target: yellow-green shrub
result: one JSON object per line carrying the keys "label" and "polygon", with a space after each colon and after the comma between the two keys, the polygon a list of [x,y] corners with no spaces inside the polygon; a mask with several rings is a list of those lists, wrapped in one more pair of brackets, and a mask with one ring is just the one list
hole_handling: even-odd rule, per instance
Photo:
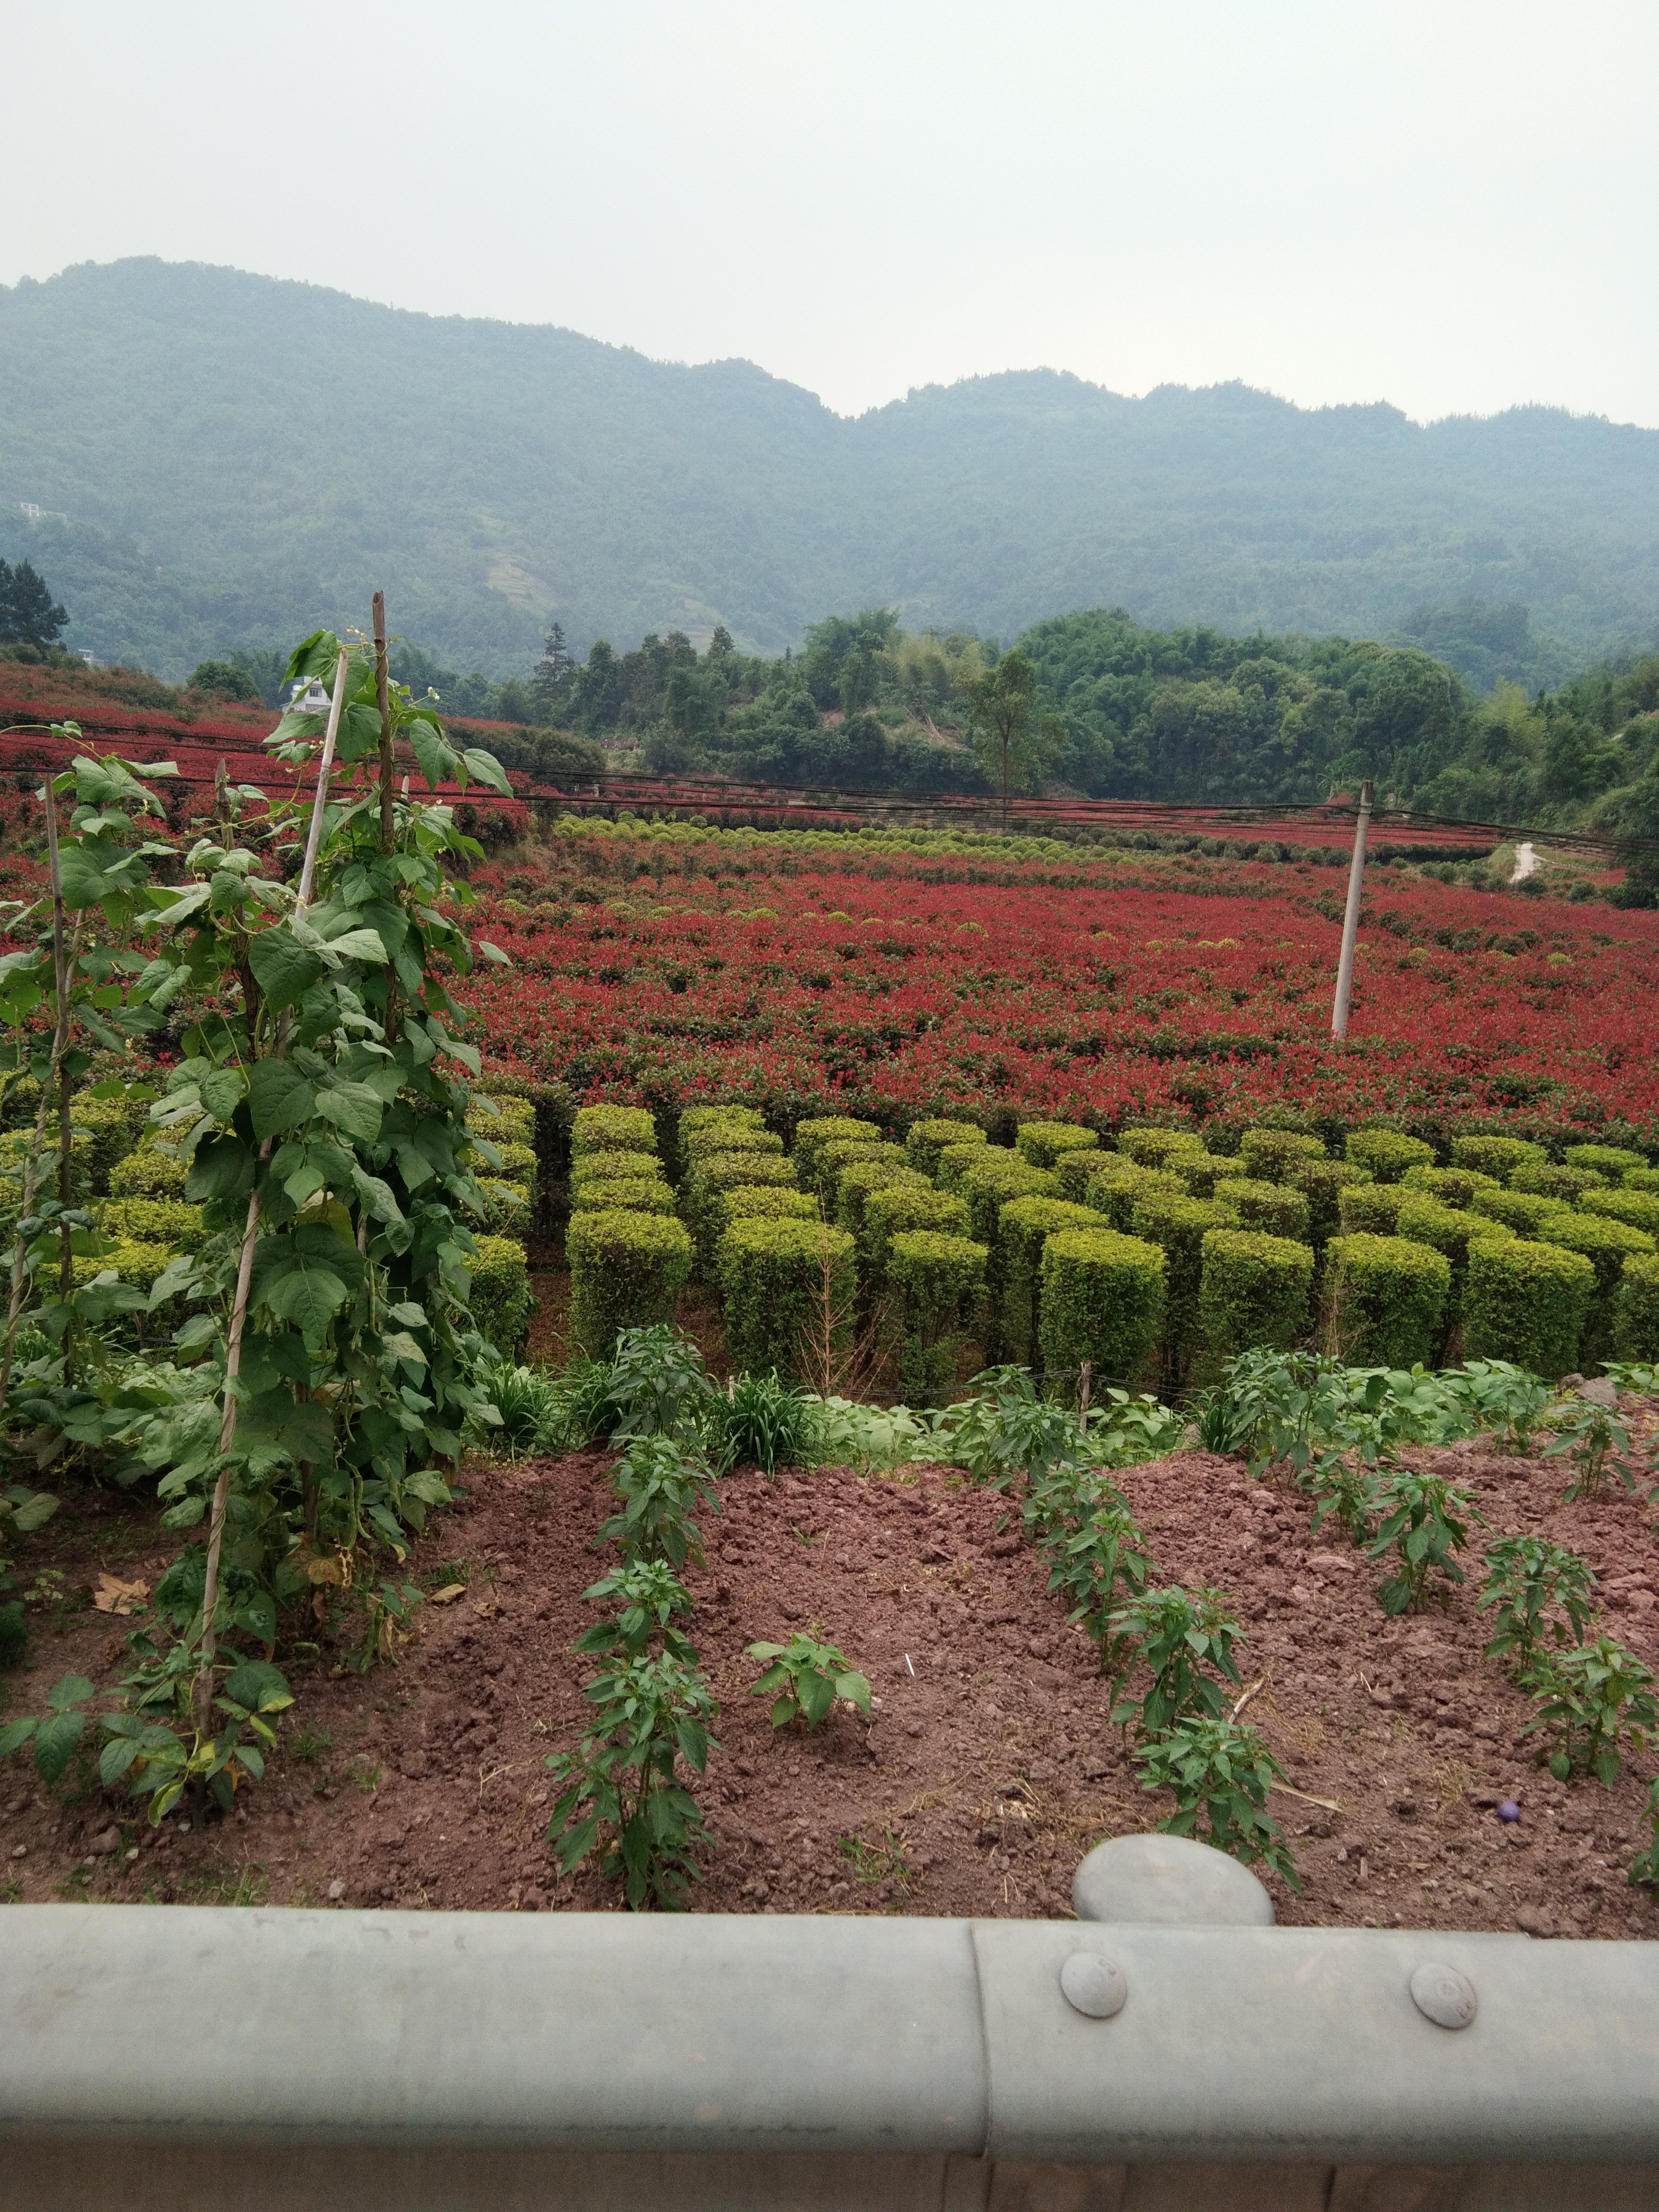
{"label": "yellow-green shrub", "polygon": [[1166,1261],[1159,1247],[1109,1230],[1073,1229],[1052,1234],[1043,1249],[1040,1304],[1040,1342],[1045,1367],[1054,1376],[1076,1370],[1087,1359],[1097,1381],[1133,1382],[1141,1377],[1158,1340],[1164,1310]]}
{"label": "yellow-green shrub", "polygon": [[1613,1306],[1612,1338],[1615,1357],[1621,1360],[1648,1363],[1659,1361],[1659,1255],[1632,1255],[1626,1259]]}
{"label": "yellow-green shrub", "polygon": [[1399,1215],[1410,1194],[1422,1199],[1423,1193],[1409,1194],[1404,1184],[1370,1182],[1344,1188],[1337,1195],[1341,1234],[1395,1235]]}
{"label": "yellow-green shrub", "polygon": [[937,1176],[940,1153],[948,1147],[986,1143],[986,1132],[977,1125],[948,1119],[931,1118],[912,1124],[905,1137],[905,1150],[910,1164],[930,1178]]}
{"label": "yellow-green shrub", "polygon": [[1366,1168],[1379,1182],[1397,1182],[1408,1168],[1416,1165],[1432,1165],[1434,1162],[1434,1148],[1422,1140],[1389,1128],[1366,1127],[1348,1133],[1344,1155],[1352,1163]]}
{"label": "yellow-green shrub", "polygon": [[572,1125],[571,1148],[573,1160],[584,1158],[595,1152],[611,1151],[655,1153],[659,1149],[655,1121],[647,1109],[617,1105],[599,1104],[582,1107],[576,1111]]}
{"label": "yellow-green shrub", "polygon": [[1332,1238],[1326,1252],[1325,1294],[1329,1329],[1343,1358],[1354,1365],[1406,1368],[1430,1359],[1443,1330],[1451,1282],[1451,1264],[1443,1253],[1399,1237],[1355,1233]]}
{"label": "yellow-green shrub", "polygon": [[112,1197],[157,1199],[182,1198],[186,1177],[186,1167],[174,1152],[152,1143],[141,1145],[114,1164],[109,1176],[109,1190]]}
{"label": "yellow-green shrub", "polygon": [[1504,1223],[1523,1238],[1540,1237],[1546,1225],[1559,1214],[1571,1211],[1562,1200],[1504,1189],[1489,1190],[1483,1188],[1476,1191],[1468,1202],[1468,1211]]}
{"label": "yellow-green shrub", "polygon": [[1064,1122],[1041,1121],[1021,1123],[1016,1127],[1016,1151],[1034,1165],[1044,1170],[1054,1170],[1063,1155],[1095,1151],[1099,1149],[1099,1135],[1094,1129]]}
{"label": "yellow-green shrub", "polygon": [[873,1161],[896,1169],[907,1166],[903,1148],[884,1140],[832,1139],[819,1144],[813,1156],[815,1175],[805,1186],[815,1190],[826,1213],[834,1213],[840,1176],[844,1170],[856,1162]]}
{"label": "yellow-green shrub", "polygon": [[1607,1188],[1607,1178],[1596,1171],[1546,1163],[1542,1165],[1524,1165],[1514,1170],[1509,1179],[1510,1189],[1553,1199],[1566,1204],[1573,1204],[1589,1191]]}
{"label": "yellow-green shrub", "polygon": [[573,1198],[598,1184],[622,1180],[664,1180],[663,1163],[654,1153],[619,1150],[592,1153],[573,1162],[570,1180]]}
{"label": "yellow-green shrub", "polygon": [[1644,1155],[1626,1148],[1609,1146],[1591,1143],[1565,1147],[1562,1157],[1569,1168],[1596,1171],[1611,1182],[1618,1183],[1629,1170],[1644,1168],[1648,1164]]}
{"label": "yellow-green shrub", "polygon": [[1522,1164],[1544,1164],[1549,1157],[1542,1146],[1526,1140],[1497,1134],[1477,1134],[1453,1136],[1449,1147],[1453,1165],[1473,1169],[1503,1182]]}
{"label": "yellow-green shrub", "polygon": [[1653,1236],[1659,1236],[1659,1193],[1620,1188],[1587,1191],[1579,1202],[1579,1212],[1623,1221]]}
{"label": "yellow-green shrub", "polygon": [[201,1209],[178,1199],[123,1198],[106,1200],[99,1212],[100,1225],[106,1234],[128,1243],[163,1248],[177,1252],[193,1253],[200,1249],[206,1237]]}
{"label": "yellow-green shrub", "polygon": [[1000,1250],[1000,1351],[1001,1358],[1032,1366],[1038,1363],[1042,1253],[1047,1236],[1066,1228],[1110,1228],[1109,1220],[1095,1210],[1054,1196],[1036,1194],[1011,1199],[1002,1206],[998,1220]]}
{"label": "yellow-green shrub", "polygon": [[1621,1219],[1570,1211],[1552,1218],[1540,1233],[1539,1241],[1584,1255],[1595,1270],[1595,1281],[1586,1330],[1580,1348],[1580,1364],[1601,1358],[1609,1344],[1613,1322],[1613,1304],[1626,1257],[1652,1255],[1659,1248],[1654,1237]]}
{"label": "yellow-green shrub", "polygon": [[1401,1187],[1422,1192],[1452,1207],[1466,1208],[1477,1190],[1500,1188],[1498,1180],[1467,1167],[1437,1168],[1420,1165],[1408,1169],[1401,1179]]}
{"label": "yellow-green shrub", "polygon": [[723,1303],[726,1352],[735,1365],[754,1373],[802,1374],[844,1352],[850,1342],[857,1292],[854,1240],[846,1231],[820,1222],[750,1218],[735,1220],[717,1246],[716,1267]]}
{"label": "yellow-green shrub", "polygon": [[1039,1169],[1011,1151],[989,1146],[982,1157],[968,1168],[957,1188],[968,1206],[970,1238],[993,1248],[992,1272],[994,1277],[998,1216],[1003,1205],[1017,1197],[1059,1195],[1058,1178],[1051,1172]]}
{"label": "yellow-green shrub", "polygon": [[534,1147],[536,1135],[536,1115],[533,1102],[522,1097],[474,1091],[466,1114],[466,1127],[475,1134],[497,1144],[515,1143]]}
{"label": "yellow-green shrub", "polygon": [[837,1224],[854,1236],[862,1258],[866,1202],[870,1193],[882,1188],[899,1187],[931,1191],[933,1186],[921,1170],[905,1164],[902,1156],[896,1161],[882,1156],[851,1161],[841,1170],[836,1182],[835,1216]]}
{"label": "yellow-green shrub", "polygon": [[1296,1169],[1307,1160],[1328,1158],[1326,1145],[1315,1134],[1276,1128],[1251,1127],[1243,1132],[1240,1142],[1240,1171],[1245,1177],[1273,1182],[1288,1181]]}
{"label": "yellow-green shrub", "polygon": [[467,1304],[472,1325],[506,1358],[515,1358],[520,1350],[534,1303],[529,1282],[527,1255],[523,1244],[512,1237],[484,1234],[476,1238],[477,1252],[470,1262],[471,1279]]}
{"label": "yellow-green shrub", "polygon": [[[108,1190],[110,1175],[116,1164],[133,1150],[147,1121],[147,1104],[134,1105],[125,1098],[97,1099],[83,1091],[72,1096],[70,1102],[71,1129],[87,1139],[86,1164],[92,1189],[100,1195]],[[54,1123],[51,1136],[54,1140],[58,1133]]]}
{"label": "yellow-green shrub", "polygon": [[1575,1366],[1595,1288],[1595,1271],[1589,1258],[1559,1246],[1517,1238],[1478,1242],[1471,1245],[1464,1295],[1463,1346],[1465,1358],[1506,1359],[1553,1381]]}
{"label": "yellow-green shrub", "polygon": [[898,1293],[902,1329],[899,1363],[901,1386],[909,1395],[927,1395],[954,1382],[958,1347],[982,1306],[986,1286],[987,1248],[977,1242],[921,1229],[896,1233],[889,1241],[886,1255],[887,1279]]}
{"label": "yellow-green shrub", "polygon": [[1226,1224],[1230,1218],[1222,1207],[1184,1192],[1144,1187],[1133,1194],[1127,1227],[1133,1236],[1159,1247],[1166,1262],[1163,1336],[1164,1382],[1171,1388],[1181,1388],[1188,1378],[1195,1346],[1204,1241],[1209,1231]]}
{"label": "yellow-green shrub", "polygon": [[1341,1227],[1340,1203],[1342,1192],[1373,1182],[1369,1170],[1347,1161],[1310,1159],[1287,1177],[1290,1186],[1302,1192],[1310,1204],[1306,1238],[1319,1252],[1332,1236],[1338,1234]]}
{"label": "yellow-green shrub", "polygon": [[1306,1332],[1316,1255],[1310,1245],[1256,1231],[1214,1226],[1201,1239],[1196,1331],[1200,1372],[1214,1376],[1226,1359],[1244,1350],[1255,1347],[1290,1349]]}
{"label": "yellow-green shrub", "polygon": [[621,1329],[672,1321],[691,1267],[692,1245],[684,1224],[667,1215],[640,1211],[614,1209],[573,1213],[566,1235],[571,1282],[570,1333],[576,1344],[592,1358],[607,1358]]}
{"label": "yellow-green shrub", "polygon": [[816,1188],[818,1174],[818,1155],[823,1146],[833,1141],[880,1143],[885,1141],[885,1133],[876,1122],[848,1116],[822,1116],[805,1118],[796,1127],[793,1152],[803,1188]]}
{"label": "yellow-green shrub", "polygon": [[572,1195],[572,1213],[617,1210],[671,1215],[678,1213],[678,1203],[672,1188],[658,1176],[610,1178],[584,1183]]}
{"label": "yellow-green shrub", "polygon": [[[1122,1163],[1109,1169],[1103,1162],[1102,1172],[1091,1176],[1084,1185],[1083,1201],[1103,1214],[1120,1233],[1130,1233],[1135,1204],[1139,1197],[1150,1192],[1163,1192],[1170,1194],[1188,1194],[1173,1174]],[[1107,1156],[1109,1160],[1116,1160],[1118,1156]]]}
{"label": "yellow-green shrub", "polygon": [[884,1276],[888,1247],[894,1234],[925,1230],[955,1236],[965,1235],[969,1225],[968,1203],[959,1194],[892,1182],[867,1189],[863,1200],[859,1260],[872,1284]]}
{"label": "yellow-green shrub", "polygon": [[781,1156],[785,1150],[781,1138],[762,1124],[712,1120],[684,1134],[683,1146],[687,1159],[716,1152],[744,1152]]}
{"label": "yellow-green shrub", "polygon": [[819,1220],[817,1200],[811,1194],[787,1187],[741,1185],[708,1194],[707,1218],[709,1233],[716,1247],[727,1229],[738,1220],[750,1218]]}
{"label": "yellow-green shrub", "polygon": [[1247,1178],[1218,1181],[1213,1189],[1213,1203],[1224,1218],[1237,1225],[1297,1242],[1305,1241],[1311,1214],[1306,1194],[1289,1185]]}
{"label": "yellow-green shrub", "polygon": [[1206,1149],[1204,1139],[1195,1133],[1159,1127],[1133,1126],[1120,1131],[1116,1149],[1133,1162],[1141,1167],[1157,1168],[1164,1166],[1171,1154],[1177,1152],[1201,1152]]}
{"label": "yellow-green shrub", "polygon": [[1206,1200],[1212,1197],[1218,1182],[1238,1178],[1242,1164],[1238,1158],[1200,1152],[1178,1152],[1170,1155],[1164,1172],[1175,1179],[1194,1197]]}

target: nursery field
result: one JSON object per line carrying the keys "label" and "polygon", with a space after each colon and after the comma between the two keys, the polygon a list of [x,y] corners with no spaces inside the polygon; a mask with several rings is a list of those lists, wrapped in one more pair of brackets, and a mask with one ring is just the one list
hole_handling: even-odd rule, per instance
{"label": "nursery field", "polygon": [[1653,993],[1659,916],[1583,900],[1593,878],[1577,862],[1550,868],[1545,896],[1487,888],[1512,862],[1382,865],[1370,872],[1348,1042],[1334,1051],[1328,1036],[1346,871],[1268,839],[1273,858],[956,837],[814,836],[568,821],[514,862],[479,872],[486,929],[514,964],[477,977],[471,990],[494,1064],[507,1073],[567,1084],[576,1097],[678,1103],[736,1097],[782,1116],[836,1106],[893,1125],[916,1115],[966,1110],[980,1120],[1057,1114],[1110,1123],[1149,1115],[1194,1123],[1301,1115],[1340,1127],[1382,1115],[1436,1124],[1494,1115],[1565,1129],[1613,1124],[1659,1132]]}

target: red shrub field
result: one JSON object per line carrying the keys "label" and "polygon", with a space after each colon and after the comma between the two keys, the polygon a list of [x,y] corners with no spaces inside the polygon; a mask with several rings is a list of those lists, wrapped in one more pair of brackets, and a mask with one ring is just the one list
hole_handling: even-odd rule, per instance
{"label": "red shrub field", "polygon": [[988,840],[775,836],[565,822],[526,861],[478,873],[486,933],[514,963],[477,975],[471,997],[496,1065],[569,1085],[580,1100],[741,1098],[783,1109],[828,1101],[904,1116],[960,1106],[1096,1120],[1298,1111],[1345,1124],[1388,1114],[1435,1123],[1499,1114],[1534,1124],[1659,1132],[1654,988],[1659,915],[1446,881],[1407,865],[1383,866],[1369,876],[1349,1040],[1334,1047],[1328,1032],[1346,871],[1328,865]]}

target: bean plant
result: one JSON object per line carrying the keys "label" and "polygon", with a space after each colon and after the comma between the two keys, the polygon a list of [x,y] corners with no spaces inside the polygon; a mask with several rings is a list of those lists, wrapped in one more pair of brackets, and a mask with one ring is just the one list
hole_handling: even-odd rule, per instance
{"label": "bean plant", "polygon": [[1487,1571],[1476,1601],[1481,1608],[1494,1608],[1494,1635],[1486,1648],[1486,1656],[1507,1661],[1520,1681],[1527,1682],[1551,1649],[1583,1644],[1595,1608],[1595,1577],[1587,1560],[1570,1549],[1534,1534],[1499,1538],[1488,1547],[1484,1558]]}
{"label": "bean plant", "polygon": [[868,1717],[871,1710],[871,1686],[866,1676],[855,1669],[836,1646],[795,1631],[786,1645],[760,1642],[748,1647],[748,1656],[766,1663],[764,1672],[750,1689],[750,1696],[775,1695],[769,1716],[775,1729],[799,1719],[810,1733],[830,1713],[837,1698],[848,1701]]}
{"label": "bean plant", "polygon": [[1610,1788],[1620,1771],[1626,1744],[1642,1749],[1659,1723],[1659,1704],[1653,1696],[1653,1672],[1617,1640],[1604,1633],[1594,1641],[1543,1655],[1533,1675],[1538,1710],[1522,1729],[1523,1735],[1541,1734],[1555,1741],[1547,1762],[1554,1778],[1564,1782],[1577,1773],[1591,1773]]}
{"label": "bean plant", "polygon": [[1146,1790],[1173,1789],[1177,1810],[1158,1824],[1161,1832],[1198,1838],[1248,1863],[1261,1863],[1299,1890],[1294,1863],[1280,1826],[1265,1811],[1267,1792],[1282,1777],[1281,1771],[1257,1730],[1228,1715],[1189,1711],[1139,1744],[1134,1755]]}

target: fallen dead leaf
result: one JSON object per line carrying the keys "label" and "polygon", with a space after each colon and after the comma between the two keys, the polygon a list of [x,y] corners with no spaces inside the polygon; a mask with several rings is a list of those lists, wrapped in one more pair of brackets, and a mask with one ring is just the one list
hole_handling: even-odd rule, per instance
{"label": "fallen dead leaf", "polygon": [[465,1593],[466,1585],[460,1583],[452,1583],[429,1594],[428,1602],[437,1605],[448,1604]]}
{"label": "fallen dead leaf", "polygon": [[149,1595],[149,1586],[142,1581],[125,1582],[105,1571],[99,1576],[99,1585],[94,1595],[94,1608],[102,1612],[124,1616],[131,1615]]}

